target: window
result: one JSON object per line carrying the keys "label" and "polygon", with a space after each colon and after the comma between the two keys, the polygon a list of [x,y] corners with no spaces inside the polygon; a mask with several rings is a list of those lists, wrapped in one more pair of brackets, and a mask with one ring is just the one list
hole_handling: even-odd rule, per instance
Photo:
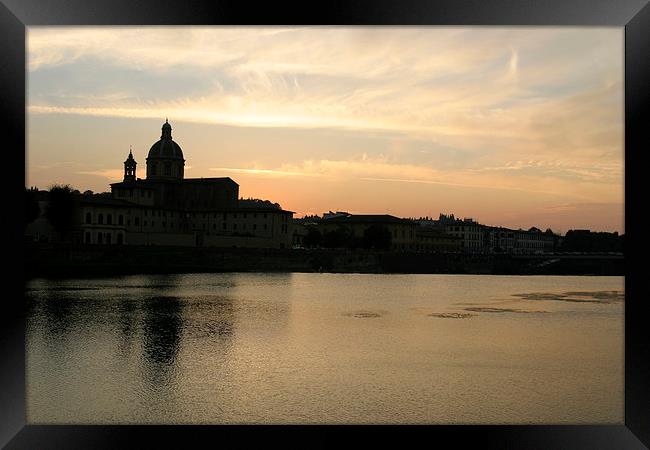
{"label": "window", "polygon": [[101,232],[97,234],[97,242],[98,244],[102,244],[103,243],[102,238],[102,234]]}
{"label": "window", "polygon": [[120,214],[118,217],[118,223],[119,225],[123,225],[124,223],[124,219],[123,215]]}
{"label": "window", "polygon": [[90,232],[86,232],[85,235],[85,243],[91,243],[91,234]]}
{"label": "window", "polygon": [[107,224],[110,225],[112,224],[112,216],[111,214],[107,214]]}
{"label": "window", "polygon": [[235,224],[237,223],[233,224],[233,230],[236,230],[237,228],[237,224]]}
{"label": "window", "polygon": [[138,226],[139,226],[140,219],[139,217],[135,217],[134,222],[135,225]]}
{"label": "window", "polygon": [[86,224],[91,224],[92,222],[92,216],[90,212],[87,212],[85,217],[87,218],[85,220]]}
{"label": "window", "polygon": [[111,234],[107,233],[106,236],[106,242],[107,244],[111,244]]}
{"label": "window", "polygon": [[164,166],[165,171],[165,175],[167,176],[171,176],[171,163],[167,162],[166,162]]}
{"label": "window", "polygon": [[103,224],[103,214],[99,213],[98,216],[97,220],[98,224]]}
{"label": "window", "polygon": [[117,236],[117,244],[123,244],[123,234],[121,233],[120,232]]}
{"label": "window", "polygon": [[225,230],[227,229],[227,225],[224,221],[222,229]]}

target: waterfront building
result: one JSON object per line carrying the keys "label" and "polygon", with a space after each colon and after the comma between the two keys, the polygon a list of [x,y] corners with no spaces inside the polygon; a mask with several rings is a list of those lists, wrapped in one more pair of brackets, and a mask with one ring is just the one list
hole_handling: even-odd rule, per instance
{"label": "waterfront building", "polygon": [[490,253],[527,254],[531,254],[552,253],[557,249],[558,237],[551,232],[543,232],[537,228],[533,227],[528,230],[514,230],[502,227],[485,227]]}
{"label": "waterfront building", "polygon": [[322,235],[331,232],[339,230],[349,234],[352,239],[363,239],[370,228],[386,230],[390,235],[390,250],[397,251],[416,251],[416,234],[417,224],[411,220],[399,218],[391,215],[380,215],[335,213],[337,214],[325,216],[318,224],[318,228]]}
{"label": "waterfront building", "polygon": [[292,239],[291,220],[294,212],[282,209],[278,204],[253,199],[245,200],[239,198],[239,185],[229,177],[215,178],[184,178],[185,159],[180,145],[172,139],[172,126],[165,120],[160,139],[151,146],[146,159],[146,179],[137,178],[137,162],[130,150],[124,164],[124,176],[122,182],[112,183],[110,195],[82,195],[80,199],[77,235],[79,241],[85,244],[113,244],[277,248],[290,248]]}
{"label": "waterfront building", "polygon": [[518,254],[550,253],[557,249],[560,241],[559,237],[550,231],[544,232],[534,227],[528,230],[515,230],[502,227],[494,227],[481,224],[470,218],[459,219],[452,215],[440,214],[438,220],[420,218],[416,221],[420,226],[420,230],[426,230],[438,232],[461,239],[461,250],[466,253],[481,253],[490,254],[495,253]]}
{"label": "waterfront building", "polygon": [[416,231],[416,251],[430,253],[457,253],[462,251],[463,247],[463,242],[462,238],[448,234],[435,229],[423,227],[419,227]]}
{"label": "waterfront building", "polygon": [[486,251],[483,230],[483,226],[471,218],[454,219],[452,215],[451,220],[444,220],[441,214],[441,220],[439,220],[446,234],[460,238],[462,241],[462,250],[467,253],[481,253]]}

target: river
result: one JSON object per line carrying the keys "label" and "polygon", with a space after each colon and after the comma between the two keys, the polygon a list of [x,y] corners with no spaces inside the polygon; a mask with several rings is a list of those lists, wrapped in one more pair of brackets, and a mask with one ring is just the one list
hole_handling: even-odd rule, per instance
{"label": "river", "polygon": [[33,279],[27,283],[26,386],[27,421],[32,424],[337,423],[522,424],[623,424],[624,416],[624,278],[579,276],[405,275],[287,273],[232,273],[216,274],[149,275],[87,279]]}

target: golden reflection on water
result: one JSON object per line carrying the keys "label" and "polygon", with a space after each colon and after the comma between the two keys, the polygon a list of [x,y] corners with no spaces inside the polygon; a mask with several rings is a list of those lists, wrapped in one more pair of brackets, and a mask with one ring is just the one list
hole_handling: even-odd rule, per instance
{"label": "golden reflection on water", "polygon": [[529,277],[446,275],[277,274],[191,274],[75,280],[32,280],[27,287],[27,422],[32,423],[555,423],[623,423],[623,277]]}

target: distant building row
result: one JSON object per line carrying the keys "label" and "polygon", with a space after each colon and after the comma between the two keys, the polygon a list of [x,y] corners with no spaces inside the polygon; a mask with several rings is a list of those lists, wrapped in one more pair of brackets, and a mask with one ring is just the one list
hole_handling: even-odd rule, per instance
{"label": "distant building row", "polygon": [[441,214],[438,220],[426,219],[419,220],[398,218],[390,215],[355,215],[344,212],[330,212],[324,214],[322,218],[316,217],[295,220],[294,246],[310,246],[310,237],[318,234],[320,238],[319,246],[329,246],[338,242],[326,239],[334,233],[338,233],[348,246],[363,246],[372,247],[372,242],[367,242],[369,230],[385,229],[387,233],[384,245],[388,241],[386,248],[395,251],[476,253],[491,254],[495,253],[524,254],[546,253],[555,251],[561,243],[561,237],[549,231],[543,232],[535,227],[528,230],[514,230],[501,227],[494,227],[483,225],[471,219],[457,219],[452,216]]}

